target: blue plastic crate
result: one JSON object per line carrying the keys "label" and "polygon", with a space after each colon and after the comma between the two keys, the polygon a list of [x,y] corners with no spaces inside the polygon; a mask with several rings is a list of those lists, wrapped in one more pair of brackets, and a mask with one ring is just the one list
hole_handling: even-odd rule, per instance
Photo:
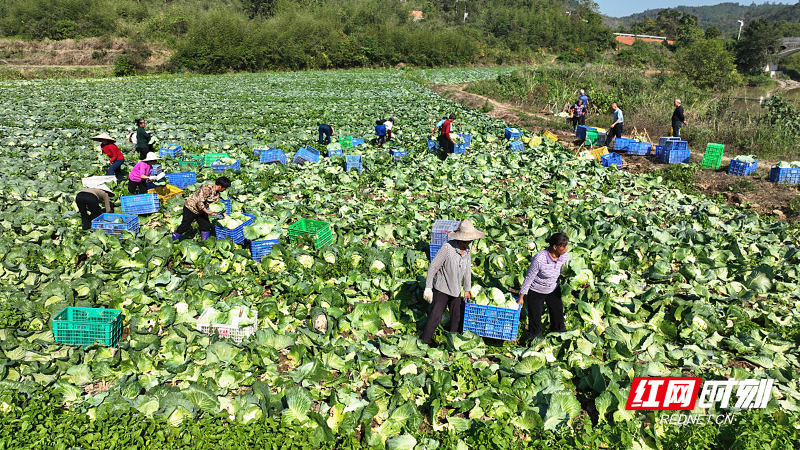
{"label": "blue plastic crate", "polygon": [[149,214],[159,211],[160,205],[157,193],[149,193],[146,194],[122,196],[121,198],[122,212],[128,214]]}
{"label": "blue plastic crate", "polygon": [[278,163],[286,165],[287,161],[286,154],[281,150],[275,148],[271,148],[267,150],[261,150],[259,155],[259,159],[260,163],[270,164],[274,163]]}
{"label": "blue plastic crate", "polygon": [[792,184],[800,184],[800,168],[776,168],[772,167],[770,172],[769,179],[770,182]]}
{"label": "blue plastic crate", "polygon": [[747,176],[755,172],[757,168],[758,160],[752,163],[741,162],[736,160],[731,160],[727,174],[738,176]]}
{"label": "blue plastic crate", "polygon": [[237,171],[241,170],[240,160],[237,158],[233,164],[218,164],[219,160],[211,164],[211,167],[214,172],[223,172],[226,170],[232,170]]}
{"label": "blue plastic crate", "polygon": [[504,131],[504,138],[507,140],[516,139],[514,138],[519,138],[522,134],[520,130],[516,128],[506,128]]}
{"label": "blue plastic crate", "polygon": [[434,244],[430,243],[430,248],[429,255],[430,261],[433,261],[437,252],[441,249],[442,245],[443,244]]}
{"label": "blue plastic crate", "polygon": [[466,147],[469,147],[471,143],[471,135],[459,133],[454,133],[460,136],[464,139],[464,144],[465,142]]}
{"label": "blue plastic crate", "polygon": [[620,170],[622,167],[622,160],[620,155],[614,152],[612,152],[601,156],[601,162],[604,167],[609,167],[615,164]]}
{"label": "blue plastic crate", "polygon": [[364,144],[364,142],[365,142],[363,138],[353,138],[352,140],[352,144],[355,148],[355,146]]}
{"label": "blue plastic crate", "polygon": [[293,161],[294,164],[302,165],[308,162],[316,163],[319,162],[320,156],[320,152],[312,147],[307,145],[306,147],[299,149],[295,155]]}
{"label": "blue plastic crate", "polygon": [[634,139],[624,138],[616,138],[614,141],[613,150],[629,150],[629,145],[632,143],[638,142]]}
{"label": "blue plastic crate", "polygon": [[172,185],[180,189],[184,189],[190,185],[196,184],[197,181],[196,176],[196,172],[179,172],[175,173],[167,174],[166,177],[168,181],[168,184]]}
{"label": "blue plastic crate", "polygon": [[[121,235],[125,230],[134,234],[138,234],[139,230],[139,223],[138,216],[131,215],[104,213],[99,216],[92,221],[92,230],[95,231],[99,229],[105,230],[106,234]],[[121,219],[121,223],[116,221]]]}
{"label": "blue plastic crate", "polygon": [[343,155],[343,150],[341,149],[330,149],[332,150],[328,150],[328,157],[332,157],[337,156],[342,157]]}
{"label": "blue plastic crate", "polygon": [[663,146],[667,143],[666,142],[671,140],[676,141],[680,141],[680,139],[679,137],[674,137],[670,136],[666,137],[661,137],[658,144]]}
{"label": "blue plastic crate", "polygon": [[664,161],[664,145],[655,145],[654,155],[660,160]]}
{"label": "blue plastic crate", "polygon": [[509,309],[486,305],[479,305],[474,303],[466,302],[463,321],[463,327],[464,331],[471,331],[483,337],[506,340],[516,340],[519,328],[519,321],[521,308],[518,304],[516,309]]}
{"label": "blue plastic crate", "polygon": [[688,150],[688,142],[684,141],[676,140],[668,140],[665,144],[665,151],[668,152],[675,150]]}
{"label": "blue plastic crate", "polygon": [[160,147],[159,152],[159,156],[162,157],[166,156],[170,156],[174,159],[177,159],[181,154],[182,149],[180,145],[174,144],[165,144]]}
{"label": "blue plastic crate", "polygon": [[453,154],[460,155],[460,154],[464,154],[466,151],[466,144],[464,143],[454,144]]}
{"label": "blue plastic crate", "polygon": [[431,238],[431,244],[440,245],[450,241],[449,233],[458,230],[461,221],[453,220],[437,220],[432,227]]}
{"label": "blue plastic crate", "polygon": [[230,215],[231,213],[231,200],[229,199],[222,199],[218,201],[223,204],[225,207],[226,214]]}
{"label": "blue plastic crate", "polygon": [[509,144],[509,148],[514,151],[524,151],[525,147],[523,142],[521,141],[514,141],[510,143]]}
{"label": "blue plastic crate", "polygon": [[219,225],[215,225],[215,234],[217,239],[220,240],[228,239],[237,244],[242,244],[244,241],[244,233],[243,228],[250,225],[254,222],[255,216],[246,214],[243,214],[249,218],[249,219],[239,226],[233,229],[226,228]]}
{"label": "blue plastic crate", "polygon": [[690,157],[690,149],[678,150],[668,150],[665,148],[663,155],[662,161],[669,164],[685,163],[689,163]]}
{"label": "blue plastic crate", "polygon": [[279,239],[274,239],[272,240],[258,240],[250,242],[252,259],[257,262],[260,262],[263,257],[270,254],[272,250],[273,246],[279,244]]}
{"label": "blue plastic crate", "polygon": [[[653,146],[652,143],[646,142],[640,142],[631,140],[633,141],[627,144],[627,153],[630,155],[639,155],[644,156],[649,155],[651,150]],[[616,143],[621,138],[615,139],[615,150],[616,148]]]}
{"label": "blue plastic crate", "polygon": [[357,169],[361,173],[363,169],[362,155],[345,155],[346,171],[349,171],[353,169]]}
{"label": "blue plastic crate", "polygon": [[429,150],[435,150],[440,148],[440,143],[436,140],[429,139],[427,145]]}
{"label": "blue plastic crate", "polygon": [[591,130],[596,131],[596,129],[595,128],[582,125],[578,125],[576,133],[576,137],[577,137],[582,140],[586,140],[586,135],[587,130]]}
{"label": "blue plastic crate", "polygon": [[395,148],[391,148],[390,150],[390,154],[391,154],[394,160],[401,160],[405,158],[409,152]]}

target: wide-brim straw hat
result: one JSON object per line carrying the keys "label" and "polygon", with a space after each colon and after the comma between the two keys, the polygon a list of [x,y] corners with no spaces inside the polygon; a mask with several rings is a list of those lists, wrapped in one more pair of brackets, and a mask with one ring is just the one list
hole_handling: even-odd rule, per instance
{"label": "wide-brim straw hat", "polygon": [[105,191],[109,193],[110,194],[108,195],[113,197],[115,195],[111,188],[109,187],[105,184],[101,184],[97,186],[94,188],[99,189]]}
{"label": "wide-brim straw hat", "polygon": [[153,152],[148,152],[146,156],[142,161],[156,161],[160,159],[160,157]]}
{"label": "wide-brim straw hat", "polygon": [[93,137],[91,137],[92,140],[99,141],[107,141],[116,142],[116,139],[112,137],[108,134],[105,132]]}
{"label": "wide-brim straw hat", "polygon": [[467,219],[462,221],[459,226],[458,230],[449,233],[448,235],[451,239],[455,240],[464,241],[471,241],[485,237],[484,233],[476,229],[472,221]]}

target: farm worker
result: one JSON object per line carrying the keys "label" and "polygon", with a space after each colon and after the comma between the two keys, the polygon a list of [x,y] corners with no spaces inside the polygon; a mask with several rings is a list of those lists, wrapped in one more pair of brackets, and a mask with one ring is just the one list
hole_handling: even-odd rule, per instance
{"label": "farm worker", "polygon": [[377,137],[377,145],[382,146],[386,142],[387,138],[387,128],[385,124],[386,120],[377,120],[376,123],[375,130]]}
{"label": "farm worker", "polygon": [[675,110],[674,111],[671,119],[672,127],[672,131],[671,135],[675,137],[680,137],[680,130],[683,125],[688,125],[684,114],[684,110],[680,99],[676,98],[674,101]]}
{"label": "farm worker", "polygon": [[533,291],[528,302],[528,310],[529,322],[527,336],[530,339],[541,337],[541,321],[543,310],[543,305],[546,304],[549,312],[551,332],[565,332],[563,304],[561,298],[561,292],[558,280],[563,266],[567,264],[569,257],[568,252],[568,237],[563,233],[555,233],[547,241],[548,247],[534,255],[521,288],[518,304],[522,306],[529,290]]}
{"label": "farm worker", "polygon": [[582,101],[584,106],[588,109],[589,105],[589,99],[587,95],[586,96],[585,91],[584,89],[580,89],[580,94],[578,98],[578,99]]}
{"label": "farm worker", "polygon": [[[172,240],[176,241],[180,239],[182,235],[190,229],[193,222],[197,221],[201,234],[201,240],[205,241],[211,236],[211,224],[209,216],[212,212],[208,209],[210,204],[220,200],[220,193],[224,191],[231,186],[231,181],[226,177],[223,176],[216,179],[215,184],[208,184],[204,185],[200,188],[185,201],[182,214],[182,222],[172,235]],[[222,212],[223,217],[228,214]]]}
{"label": "farm worker", "polygon": [[445,153],[453,153],[454,147],[454,143],[450,134],[452,130],[452,124],[456,117],[455,113],[451,113],[448,118],[442,125],[440,129],[440,133],[439,138],[440,146]]}
{"label": "farm worker", "polygon": [[99,205],[100,201],[104,203],[106,213],[113,213],[113,206],[110,202],[110,197],[115,197],[112,191],[106,184],[102,184],[95,187],[83,189],[76,196],[75,201],[81,216],[82,230],[91,230],[91,222],[102,214]]}
{"label": "farm worker", "polygon": [[476,229],[471,220],[462,220],[457,231],[448,233],[451,240],[444,244],[436,254],[428,269],[423,297],[427,302],[432,304],[431,312],[421,338],[424,343],[430,344],[434,332],[440,323],[445,306],[449,308],[450,316],[450,332],[460,332],[463,313],[462,289],[466,298],[470,298],[471,280],[471,269],[472,255],[470,249],[471,241],[485,237],[484,233]]}
{"label": "farm worker", "polygon": [[622,136],[624,119],[623,114],[621,110],[616,103],[612,103],[611,106],[613,113],[613,117],[614,121],[607,132],[605,145],[610,146],[613,138],[621,138]]}
{"label": "farm worker", "polygon": [[393,128],[395,121],[395,117],[391,117],[383,123],[385,125],[387,133],[388,140],[393,140],[392,128]]}
{"label": "farm worker", "polygon": [[137,127],[136,134],[136,147],[140,155],[140,160],[144,160],[148,153],[153,151],[150,142],[153,136],[153,133],[147,132],[145,129],[146,123],[144,119],[140,118],[136,119],[135,123]]}
{"label": "farm worker", "polygon": [[445,116],[438,122],[432,127],[431,135],[429,136],[433,137],[436,131],[440,129],[448,118],[449,117]]}
{"label": "farm worker", "polygon": [[331,143],[331,137],[335,134],[332,126],[328,124],[320,124],[318,129],[319,133],[319,142],[322,146]]}
{"label": "farm worker", "polygon": [[101,134],[93,137],[90,139],[101,142],[101,150],[105,155],[109,156],[111,165],[109,167],[107,171],[107,176],[115,175],[118,181],[123,179],[121,168],[125,160],[124,156],[120,150],[115,144],[116,140],[106,133],[101,133]]}
{"label": "farm worker", "polygon": [[147,180],[163,178],[163,174],[151,177],[152,167],[152,163],[160,159],[153,151],[146,154],[143,160],[138,162],[129,173],[129,179],[128,188],[131,195],[142,194],[147,193]]}
{"label": "farm worker", "polygon": [[575,104],[571,106],[570,111],[572,115],[572,120],[573,124],[574,132],[577,132],[577,125],[585,125],[585,118],[586,106],[580,98],[579,98]]}

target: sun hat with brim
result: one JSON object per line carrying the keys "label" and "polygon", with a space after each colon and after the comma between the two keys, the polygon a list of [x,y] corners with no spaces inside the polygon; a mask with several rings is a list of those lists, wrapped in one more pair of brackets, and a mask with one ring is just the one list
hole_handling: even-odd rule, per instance
{"label": "sun hat with brim", "polygon": [[110,135],[106,133],[102,133],[98,135],[90,138],[93,140],[98,141],[103,141],[108,140],[106,141],[116,142],[116,139],[110,136]]}
{"label": "sun hat with brim", "polygon": [[461,222],[457,231],[450,232],[448,235],[451,239],[455,240],[464,241],[471,241],[485,237],[484,233],[476,229],[473,224],[472,221],[467,219]]}
{"label": "sun hat with brim", "polygon": [[105,191],[109,193],[109,196],[113,196],[115,195],[111,188],[109,187],[105,184],[100,184],[95,187],[95,189],[99,189]]}
{"label": "sun hat with brim", "polygon": [[160,157],[153,152],[148,152],[146,156],[142,161],[156,161],[160,159]]}

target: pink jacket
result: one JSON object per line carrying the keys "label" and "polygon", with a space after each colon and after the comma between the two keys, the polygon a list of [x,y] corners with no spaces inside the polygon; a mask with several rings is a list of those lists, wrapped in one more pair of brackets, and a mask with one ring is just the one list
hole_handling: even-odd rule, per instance
{"label": "pink jacket", "polygon": [[129,180],[136,182],[142,182],[141,176],[150,176],[152,169],[151,165],[148,163],[143,161],[139,161],[132,169],[129,174]]}

